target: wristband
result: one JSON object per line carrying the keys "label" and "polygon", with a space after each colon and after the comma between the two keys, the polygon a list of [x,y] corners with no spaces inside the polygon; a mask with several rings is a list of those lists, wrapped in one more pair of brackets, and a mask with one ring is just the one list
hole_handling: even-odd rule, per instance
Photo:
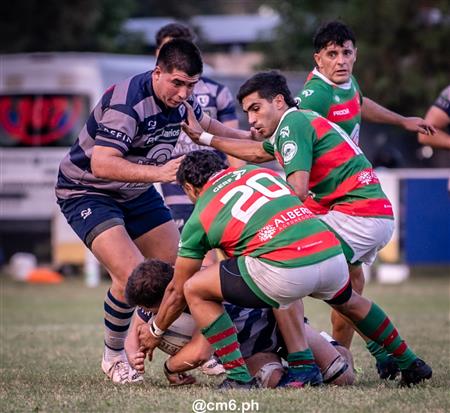
{"label": "wristband", "polygon": [[167,375],[171,375],[176,373],[172,371],[168,368],[167,363],[168,360],[167,359],[164,363],[164,366],[163,366],[165,374]]}
{"label": "wristband", "polygon": [[200,143],[207,146],[211,146],[211,142],[213,138],[214,135],[205,131],[204,131],[200,134],[199,139],[199,143]]}
{"label": "wristband", "polygon": [[152,335],[156,338],[160,338],[165,332],[165,331],[158,328],[154,320],[153,322],[149,323],[149,330]]}

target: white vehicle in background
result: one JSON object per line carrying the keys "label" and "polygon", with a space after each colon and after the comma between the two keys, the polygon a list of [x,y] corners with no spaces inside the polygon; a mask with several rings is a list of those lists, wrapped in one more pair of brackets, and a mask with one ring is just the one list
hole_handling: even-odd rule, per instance
{"label": "white vehicle in background", "polygon": [[[132,75],[151,70],[155,64],[155,58],[151,56],[120,55],[89,53],[32,53],[0,56],[0,255],[4,261],[17,251],[33,252],[40,260],[48,261],[52,258],[51,241],[51,225],[58,213],[54,191],[59,163],[82,129],[91,109],[109,86]],[[83,260],[83,250],[78,247],[79,252],[75,253],[76,249],[70,249],[70,261],[79,262]]]}

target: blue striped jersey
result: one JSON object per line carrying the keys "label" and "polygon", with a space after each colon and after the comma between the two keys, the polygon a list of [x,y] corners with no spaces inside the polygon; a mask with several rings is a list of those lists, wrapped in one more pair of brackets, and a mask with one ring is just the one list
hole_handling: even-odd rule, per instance
{"label": "blue striped jersey", "polygon": [[[98,194],[110,196],[118,201],[126,201],[136,198],[147,190],[153,184],[149,183],[127,183],[96,178],[92,173],[91,158],[94,145],[115,148],[123,154],[123,158],[130,162],[147,165],[162,165],[170,159],[181,131],[180,123],[188,117],[185,106],[181,105],[176,108],[167,108],[158,98],[152,88],[152,72],[150,71],[129,78],[110,87],[104,94],[91,113],[84,127],[67,155],[61,161],[56,188],[56,196],[62,200],[87,194]],[[187,100],[193,107],[196,117],[200,120],[204,114],[195,97],[191,97]]]}

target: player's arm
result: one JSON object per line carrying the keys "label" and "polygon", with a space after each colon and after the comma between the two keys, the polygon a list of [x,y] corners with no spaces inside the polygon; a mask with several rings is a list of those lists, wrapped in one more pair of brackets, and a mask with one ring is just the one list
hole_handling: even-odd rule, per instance
{"label": "player's arm", "polygon": [[309,180],[310,172],[300,170],[290,173],[287,178],[287,182],[291,185],[299,199],[303,202],[306,200],[309,195]]}
{"label": "player's arm", "polygon": [[[229,165],[233,167],[238,168],[245,165],[246,163],[245,161],[233,156],[227,154],[227,158]],[[239,123],[237,119],[233,119],[235,120],[222,121],[223,125],[229,128],[234,129],[238,129],[239,125]]]}
{"label": "player's arm", "polygon": [[98,178],[115,181],[128,182],[141,182],[145,183],[154,182],[171,182],[176,180],[176,173],[183,158],[174,159],[161,166],[143,165],[130,162],[123,158],[123,154],[120,150],[110,147],[95,145],[92,153],[91,166],[93,174]]}
{"label": "player's arm", "polygon": [[171,385],[181,385],[192,384],[196,381],[194,377],[185,373],[186,371],[194,369],[207,361],[211,357],[212,351],[211,347],[202,334],[197,330],[194,334],[191,341],[186,344],[180,351],[166,360],[164,364],[164,372],[166,377]]}
{"label": "player's arm", "polygon": [[429,145],[436,148],[450,149],[450,135],[445,130],[450,123],[450,118],[448,114],[440,108],[436,106],[431,106],[426,115],[425,120],[431,123],[436,129],[436,133],[433,135],[418,133],[418,138],[419,142],[423,145]]}
{"label": "player's arm", "polygon": [[265,162],[274,159],[274,157],[265,151],[261,142],[248,139],[236,139],[228,137],[216,135],[215,133],[209,135],[209,139],[207,141],[203,138],[201,125],[196,124],[193,119],[189,118],[189,124],[182,124],[183,131],[195,142],[199,144],[213,147],[218,150],[227,154],[246,161],[257,163]]}
{"label": "player's arm", "polygon": [[142,326],[147,325],[147,321],[143,320],[140,316],[137,311],[133,315],[130,327],[128,331],[127,336],[125,340],[124,346],[127,358],[131,366],[141,373],[144,373],[145,369],[144,363],[145,361],[145,353],[140,349],[138,332],[141,325]]}
{"label": "player's arm", "polygon": [[404,128],[406,130],[413,132],[433,135],[436,131],[433,125],[429,122],[419,117],[405,117],[390,110],[380,105],[367,97],[363,97],[363,101],[361,111],[362,119],[372,122],[390,124]]}

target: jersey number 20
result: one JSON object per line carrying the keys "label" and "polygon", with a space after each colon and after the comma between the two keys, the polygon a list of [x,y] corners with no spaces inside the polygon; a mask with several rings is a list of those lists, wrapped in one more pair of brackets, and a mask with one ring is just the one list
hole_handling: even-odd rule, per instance
{"label": "jersey number 20", "polygon": [[[271,175],[265,172],[261,172],[249,178],[245,183],[232,189],[223,196],[220,200],[224,205],[232,199],[235,194],[240,193],[240,196],[231,209],[231,213],[234,218],[246,224],[254,214],[264,205],[272,199],[291,194],[290,189],[278,181]],[[272,190],[258,182],[258,181],[264,178],[267,179],[277,186],[277,189]],[[252,204],[244,211],[243,206],[256,192],[256,198]]]}

